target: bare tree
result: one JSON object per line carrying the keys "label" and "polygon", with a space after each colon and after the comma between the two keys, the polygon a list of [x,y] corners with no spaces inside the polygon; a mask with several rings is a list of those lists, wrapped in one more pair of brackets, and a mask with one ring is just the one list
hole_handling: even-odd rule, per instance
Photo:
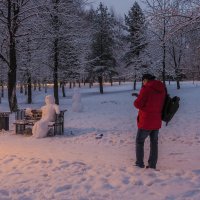
{"label": "bare tree", "polygon": [[171,17],[169,14],[172,8],[172,2],[168,0],[146,0],[147,8],[147,12],[148,18],[150,21],[150,25],[154,34],[160,42],[160,46],[162,49],[162,76],[163,82],[165,85],[166,77],[166,58],[167,54],[166,50],[167,46],[166,36],[168,35],[170,28],[168,25],[169,25]]}
{"label": "bare tree", "polygon": [[10,110],[13,112],[17,109],[16,83],[17,65],[17,44],[21,37],[28,33],[21,33],[19,32],[21,27],[23,27],[24,23],[30,20],[36,13],[35,12],[35,8],[39,5],[35,6],[31,0],[1,0],[0,3],[0,26],[4,32],[0,32],[0,43],[1,47],[0,52],[0,59],[7,65],[8,69],[8,98]]}

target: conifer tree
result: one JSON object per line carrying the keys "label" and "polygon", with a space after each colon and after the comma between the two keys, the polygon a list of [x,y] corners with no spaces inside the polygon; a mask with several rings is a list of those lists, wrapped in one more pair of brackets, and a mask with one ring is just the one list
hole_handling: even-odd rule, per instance
{"label": "conifer tree", "polygon": [[145,17],[138,3],[136,2],[135,2],[128,14],[125,18],[125,22],[128,28],[128,30],[127,28],[129,34],[127,38],[129,43],[129,49],[125,56],[126,67],[128,67],[133,75],[134,75],[134,89],[136,89],[136,85],[137,73],[144,65],[143,59],[142,56],[144,52],[145,48],[147,44],[145,37],[145,28],[146,30],[145,23]]}
{"label": "conifer tree", "polygon": [[114,42],[113,37],[113,19],[108,10],[101,2],[95,13],[94,20],[94,26],[96,31],[94,32],[92,41],[91,50],[91,54],[89,57],[92,61],[90,64],[90,69],[88,69],[89,72],[98,79],[100,89],[100,93],[103,94],[103,78],[106,76],[110,77],[109,76],[113,73],[115,72],[115,64],[116,62],[113,53],[113,46]]}

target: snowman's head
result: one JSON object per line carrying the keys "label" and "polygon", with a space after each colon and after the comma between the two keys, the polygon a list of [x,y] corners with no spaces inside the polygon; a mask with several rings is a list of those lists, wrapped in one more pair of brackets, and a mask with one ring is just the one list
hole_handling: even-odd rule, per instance
{"label": "snowman's head", "polygon": [[55,100],[53,96],[51,95],[47,95],[45,98],[45,102],[47,105],[51,104],[55,104]]}

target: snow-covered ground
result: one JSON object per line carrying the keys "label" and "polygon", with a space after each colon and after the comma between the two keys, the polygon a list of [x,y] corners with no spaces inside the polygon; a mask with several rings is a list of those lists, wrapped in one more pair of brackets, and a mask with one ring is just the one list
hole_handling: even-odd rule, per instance
{"label": "snow-covered ground", "polygon": [[[67,98],[60,98],[60,108],[69,110],[65,113],[65,135],[40,139],[15,134],[13,125],[14,115],[12,114],[10,118],[10,132],[4,131],[0,132],[0,200],[137,200],[200,200],[200,194],[200,108],[199,104],[200,96],[200,83],[187,82],[181,85],[181,90],[177,91],[174,83],[167,87],[171,94],[180,96],[181,100],[180,109],[168,126],[163,126],[160,131],[159,142],[159,158],[157,166],[161,171],[155,171],[151,169],[139,169],[134,166],[135,158],[135,138],[137,129],[136,122],[137,111],[132,104],[135,98],[131,96],[132,88],[132,83],[123,83],[120,87],[117,83],[112,87],[108,85],[105,88],[105,94],[99,95],[97,86],[90,89],[86,87],[81,89],[82,101],[84,108],[83,112],[72,112],[72,98],[73,90],[66,89]],[[33,92],[33,98],[34,102],[31,106],[26,104],[26,99],[23,94],[18,94],[18,101],[21,108],[38,108],[43,105],[45,95],[44,91],[38,92]],[[8,110],[7,98],[3,98],[0,107],[0,111]],[[147,162],[149,147],[149,140],[147,140],[145,146],[145,162]],[[103,134],[102,139],[96,139],[96,134]],[[52,89],[48,89],[48,94],[52,93]]]}

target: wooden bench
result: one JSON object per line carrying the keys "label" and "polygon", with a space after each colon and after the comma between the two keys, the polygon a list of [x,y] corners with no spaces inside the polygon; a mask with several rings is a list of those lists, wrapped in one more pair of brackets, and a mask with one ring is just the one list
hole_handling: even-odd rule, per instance
{"label": "wooden bench", "polygon": [[[19,109],[15,114],[15,120],[14,125],[15,123],[15,128],[16,134],[23,134],[26,128],[28,127],[32,127],[37,121],[41,119],[42,115],[42,114],[41,110],[34,110],[30,111],[34,114],[31,116],[27,116],[25,110],[26,109]],[[53,131],[49,131],[51,137],[52,136],[59,135],[63,135],[64,133],[64,113],[68,110],[62,110],[61,109],[60,114],[56,114],[55,121],[53,122],[49,122],[48,125],[49,129],[53,129]]]}

